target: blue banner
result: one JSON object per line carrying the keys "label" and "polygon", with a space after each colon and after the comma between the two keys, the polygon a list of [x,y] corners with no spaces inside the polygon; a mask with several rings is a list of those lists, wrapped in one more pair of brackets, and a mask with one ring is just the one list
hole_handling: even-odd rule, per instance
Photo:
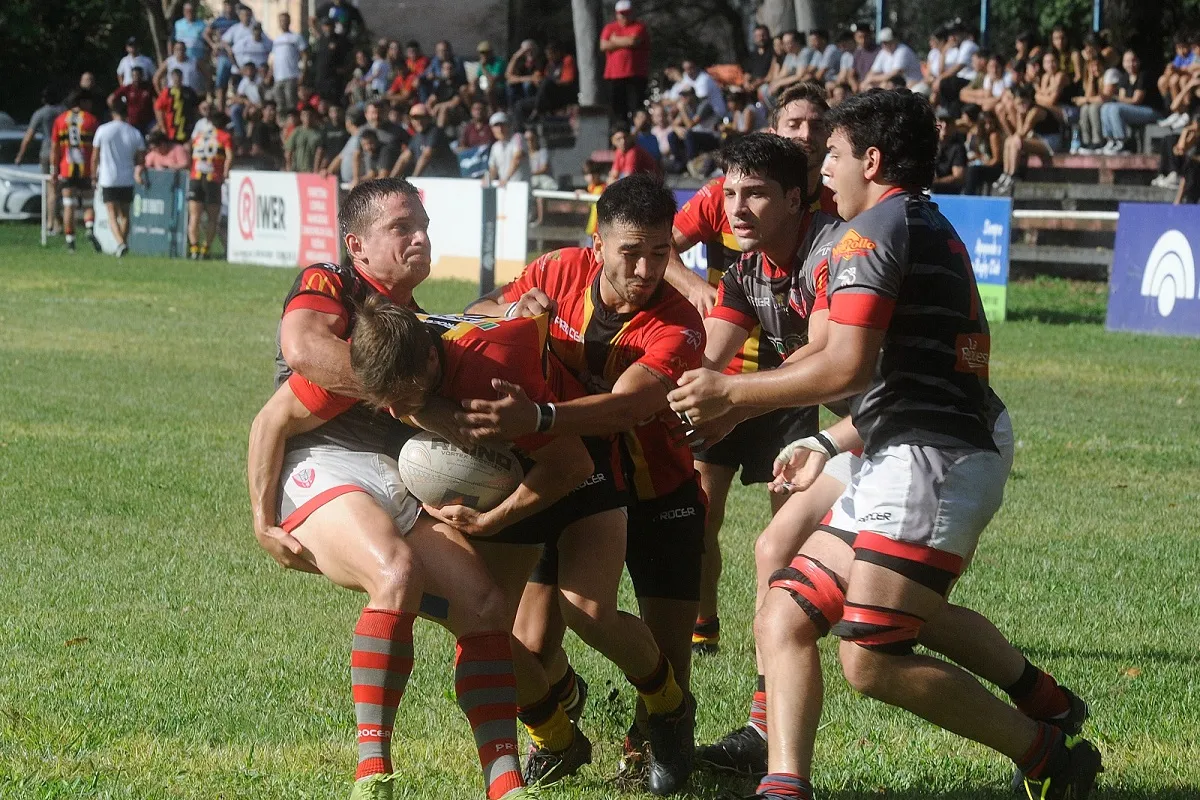
{"label": "blue banner", "polygon": [[1006,315],[1006,301],[1009,272],[1009,247],[1011,232],[1012,199],[955,195],[933,195],[933,199],[946,218],[951,222],[969,251],[980,295],[989,322],[1003,321]]}
{"label": "blue banner", "polygon": [[186,170],[155,170],[149,169],[144,171],[144,183],[136,186],[131,212],[129,245],[132,252],[151,255],[164,255],[181,258],[187,256],[187,221],[186,198],[188,179]]}
{"label": "blue banner", "polygon": [[[707,271],[708,261],[705,243],[699,243],[680,255],[681,261],[686,267],[707,280]],[[694,189],[674,189],[673,191],[678,208],[682,208],[698,191]]]}
{"label": "blue banner", "polygon": [[1192,205],[1121,203],[1111,273],[1106,327],[1111,330],[1200,337],[1200,297],[1197,293],[1196,254],[1200,249],[1200,207]]}

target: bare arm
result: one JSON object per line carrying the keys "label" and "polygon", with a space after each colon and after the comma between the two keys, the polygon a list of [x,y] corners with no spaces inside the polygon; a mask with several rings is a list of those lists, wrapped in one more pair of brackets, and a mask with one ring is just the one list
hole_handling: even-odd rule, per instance
{"label": "bare arm", "polygon": [[14,160],[14,164],[18,165],[22,163],[24,156],[29,145],[36,133],[34,128],[31,125],[26,131],[23,137],[17,154]]}
{"label": "bare arm", "polygon": [[682,263],[681,254],[697,244],[674,227],[672,233],[672,247],[666,272],[664,277],[668,283],[683,294],[702,316],[706,316],[716,303],[717,289]]}
{"label": "bare arm", "polygon": [[705,318],[706,344],[703,360],[703,368],[719,371],[724,370],[749,337],[749,331],[729,321],[712,317]]}
{"label": "bare arm", "polygon": [[285,314],[281,323],[280,340],[283,357],[290,368],[301,376],[335,394],[362,399],[362,386],[351,370],[349,343],[337,335],[343,323],[338,316],[309,309],[296,309]]}

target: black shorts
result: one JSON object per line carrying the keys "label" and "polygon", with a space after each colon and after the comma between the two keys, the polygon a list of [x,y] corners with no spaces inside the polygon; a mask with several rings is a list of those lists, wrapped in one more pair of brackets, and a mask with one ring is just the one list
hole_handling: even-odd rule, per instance
{"label": "black shorts", "polygon": [[797,439],[815,435],[819,430],[819,409],[815,407],[780,409],[744,421],[735,427],[726,437],[709,448],[694,451],[694,460],[736,469],[741,466],[741,481],[743,485],[770,482],[773,477],[773,462],[783,446]]}
{"label": "black shorts", "polygon": [[[595,467],[593,475],[553,505],[506,528],[485,541],[515,544],[544,544],[555,541],[565,528],[578,521],[602,512],[625,507],[630,499],[622,473],[614,468],[616,461],[615,442],[611,439],[594,439],[584,438]],[[526,470],[532,465],[527,463]]]}
{"label": "black shorts", "polygon": [[196,202],[206,206],[219,206],[222,200],[221,195],[223,182],[215,182],[202,178],[198,179],[193,178],[189,181],[188,198],[189,202]]}
{"label": "black shorts", "polygon": [[59,189],[70,189],[76,196],[92,192],[93,190],[93,184],[90,178],[77,177],[65,178],[59,177]]}
{"label": "black shorts", "polygon": [[134,189],[131,185],[126,187],[101,187],[102,199],[103,203],[125,204],[127,205],[133,203]]}
{"label": "black shorts", "polygon": [[[694,602],[699,600],[707,500],[700,487],[697,476],[666,495],[647,501],[633,500],[629,506],[627,547],[625,561],[637,598],[659,598]],[[558,583],[558,554],[555,541],[546,546],[529,582],[553,586]]]}

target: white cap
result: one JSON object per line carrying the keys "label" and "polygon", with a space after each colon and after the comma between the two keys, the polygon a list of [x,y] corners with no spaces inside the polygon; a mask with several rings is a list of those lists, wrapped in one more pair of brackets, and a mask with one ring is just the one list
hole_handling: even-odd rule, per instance
{"label": "white cap", "polygon": [[489,119],[489,126],[508,124],[509,120],[508,114],[502,111],[499,111],[492,114]]}
{"label": "white cap", "polygon": [[880,43],[888,43],[895,40],[894,31],[889,27],[885,27],[880,30],[876,40]]}
{"label": "white cap", "polygon": [[624,13],[632,10],[632,2],[629,0],[619,0],[615,5],[615,11],[618,13]]}

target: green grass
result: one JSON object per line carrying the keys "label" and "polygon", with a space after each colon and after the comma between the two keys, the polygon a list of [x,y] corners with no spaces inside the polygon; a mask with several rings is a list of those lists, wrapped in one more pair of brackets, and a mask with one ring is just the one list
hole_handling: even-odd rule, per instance
{"label": "green grass", "polygon": [[[65,254],[58,241],[43,251],[29,227],[0,227],[0,728],[0,798],[333,798],[347,796],[354,758],[348,667],[349,634],[362,600],[317,578],[282,572],[258,549],[249,530],[243,458],[249,421],[270,391],[276,320],[293,272],[210,263]],[[1102,327],[1106,291],[1099,285],[1040,280],[1011,287],[1011,322],[995,326],[994,382],[1013,412],[1019,447],[1008,497],[954,598],[987,614],[1038,662],[1091,701],[1091,730],[1109,765],[1097,798],[1195,798],[1200,791],[1200,581],[1200,341],[1107,334]],[[821,797],[839,800],[1005,798],[1009,766],[1002,758],[847,690],[825,647],[830,685],[814,778]],[[402,709],[396,762],[412,779],[405,798],[477,798],[482,792],[467,728],[451,696],[452,638],[429,625],[417,626],[418,664]],[[724,650],[695,667],[701,741],[721,735],[744,718],[753,669],[750,632],[753,583],[751,543],[767,519],[762,489],[734,492],[723,537],[728,568],[723,586]],[[573,660],[594,687],[584,726],[598,746],[596,764],[549,797],[606,799],[633,693],[608,664],[571,641]],[[431,310],[458,310],[473,293],[468,284],[433,281],[417,295]],[[692,783],[697,797],[713,798],[750,788],[703,772]]]}

